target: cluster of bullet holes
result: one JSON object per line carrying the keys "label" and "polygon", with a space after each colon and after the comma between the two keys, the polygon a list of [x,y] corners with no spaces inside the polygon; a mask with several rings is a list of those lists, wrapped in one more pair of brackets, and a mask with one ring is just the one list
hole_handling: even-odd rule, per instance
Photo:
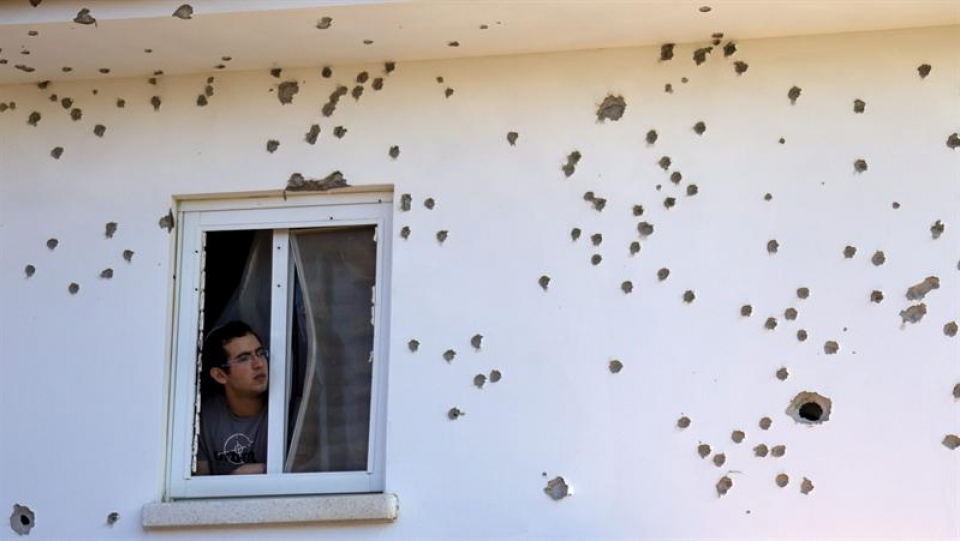
{"label": "cluster of bullet holes", "polygon": [[284,191],[291,191],[298,192],[302,191],[315,192],[323,192],[339,188],[344,188],[350,186],[345,176],[339,171],[334,171],[322,179],[308,179],[299,173],[293,173],[288,180]]}
{"label": "cluster of bullet holes", "polygon": [[10,518],[10,525],[12,530],[19,535],[28,535],[35,524],[35,514],[29,507],[15,503]]}

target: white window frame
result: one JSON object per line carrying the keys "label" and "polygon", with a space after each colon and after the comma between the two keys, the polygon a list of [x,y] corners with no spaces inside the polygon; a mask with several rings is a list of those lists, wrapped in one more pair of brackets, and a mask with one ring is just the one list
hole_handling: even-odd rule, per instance
{"label": "white window frame", "polygon": [[[384,492],[385,439],[389,329],[389,292],[392,232],[392,189],[378,186],[376,191],[348,189],[333,193],[291,194],[280,192],[182,198],[177,201],[177,230],[173,312],[172,361],[172,388],[165,500],[204,498],[372,493]],[[292,295],[292,269],[288,268],[287,230],[297,228],[338,227],[374,224],[377,243],[377,271],[373,297],[374,346],[372,354],[371,409],[367,467],[365,471],[349,472],[283,473],[288,381],[286,362],[289,350],[289,302]],[[192,475],[197,391],[197,367],[202,286],[203,235],[206,231],[274,229],[274,238],[270,336],[263,337],[271,352],[269,377],[272,384],[269,394],[268,427],[268,456],[265,474],[206,476]]]}

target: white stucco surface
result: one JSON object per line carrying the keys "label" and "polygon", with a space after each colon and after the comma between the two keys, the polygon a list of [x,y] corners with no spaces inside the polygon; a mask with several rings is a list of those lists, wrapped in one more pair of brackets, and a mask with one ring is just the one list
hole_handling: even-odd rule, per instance
{"label": "white stucco surface", "polygon": [[[316,68],[211,75],[215,93],[204,108],[195,103],[209,75],[60,83],[0,87],[0,103],[17,103],[0,115],[0,505],[27,504],[37,515],[30,539],[459,539],[954,538],[960,534],[960,454],[940,444],[945,435],[960,432],[960,408],[951,391],[960,378],[960,338],[945,335],[944,324],[960,319],[960,152],[945,143],[960,127],[960,28],[946,28],[738,42],[737,54],[725,59],[720,47],[697,67],[690,55],[705,43],[678,45],[674,60],[660,62],[659,47],[399,64],[388,76],[380,64],[335,66],[329,80]],[[410,239],[393,241],[386,487],[404,503],[395,523],[345,526],[274,526],[145,532],[139,521],[141,507],[162,498],[169,368],[172,235],[157,225],[177,194],[280,189],[293,172],[320,179],[339,169],[352,185],[389,184],[414,198],[411,212],[395,210],[393,231],[410,226]],[[814,391],[833,399],[830,420],[819,426],[799,426],[784,411],[800,391]],[[384,78],[383,90],[344,97],[331,118],[319,112],[337,83],[352,88],[360,71]],[[928,312],[918,324],[902,324],[906,289],[932,275],[941,283],[924,298]],[[611,93],[627,102],[620,121],[597,121],[596,107]],[[564,476],[574,495],[554,502],[542,490],[555,476]],[[299,81],[293,104],[280,105],[277,84]],[[701,442],[727,457],[722,468],[696,454]],[[756,458],[752,448],[785,444],[785,457]],[[503,380],[476,389],[472,377],[497,369]],[[583,156],[569,179],[560,169],[574,149]],[[53,96],[71,98],[83,117],[76,122]],[[608,200],[601,213],[582,197],[588,190]],[[727,474],[733,489],[719,498],[714,485]],[[314,122],[322,127],[316,146],[303,140]],[[654,235],[639,238],[639,221],[653,223]],[[946,228],[937,240],[929,229],[938,219]],[[451,406],[467,413],[455,422],[446,417]],[[838,354],[824,354],[828,339],[840,343]],[[469,345],[476,332],[485,336],[481,351]],[[793,105],[786,95],[793,85],[803,90]],[[113,239],[103,235],[109,221],[119,223]],[[791,476],[785,489],[773,482],[780,472]],[[750,65],[742,76],[733,72],[736,59]],[[281,141],[275,154],[264,150],[268,139]],[[853,113],[854,99],[866,101],[864,114]],[[625,366],[615,375],[607,367],[614,358]],[[747,434],[739,445],[729,435],[738,428]],[[683,414],[693,421],[686,430],[675,427]],[[439,229],[450,232],[442,246],[433,237]],[[669,172],[657,166],[663,155],[672,158]],[[757,426],[764,415],[774,420],[766,432]],[[335,125],[349,129],[341,140],[332,136]],[[35,128],[26,121],[34,110],[42,115]],[[452,364],[442,360],[446,349],[458,351]],[[884,292],[882,304],[869,301],[873,290]],[[925,79],[916,70],[925,62],[933,67]],[[537,283],[543,274],[552,278],[546,292]],[[784,382],[774,376],[782,366],[791,373]],[[804,477],[816,488],[799,492]],[[880,249],[886,264],[870,263]],[[16,537],[3,525],[0,538]]]}

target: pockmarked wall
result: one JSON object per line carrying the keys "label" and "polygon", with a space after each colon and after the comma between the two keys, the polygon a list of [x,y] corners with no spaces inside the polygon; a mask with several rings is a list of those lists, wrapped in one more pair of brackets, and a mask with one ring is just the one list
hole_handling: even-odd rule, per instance
{"label": "pockmarked wall", "polygon": [[[960,141],[960,28],[845,35],[709,44],[434,62],[338,66],[326,77],[319,66],[279,71],[61,83],[0,88],[0,506],[26,505],[36,514],[30,539],[202,538],[207,539],[439,539],[954,538],[960,531],[960,402],[960,337]],[[339,170],[351,185],[392,184],[395,189],[386,486],[400,498],[399,519],[393,524],[143,532],[139,508],[161,497],[166,439],[173,234],[159,224],[177,194],[282,189],[293,172],[319,179]],[[340,84],[348,90],[328,117],[322,109]],[[5,524],[0,538],[17,538]]]}

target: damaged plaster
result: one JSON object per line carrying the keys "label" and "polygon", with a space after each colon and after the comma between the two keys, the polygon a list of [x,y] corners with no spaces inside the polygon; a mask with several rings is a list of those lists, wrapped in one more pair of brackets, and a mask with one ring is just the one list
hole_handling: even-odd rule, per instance
{"label": "damaged plaster", "polygon": [[19,535],[28,535],[35,524],[35,514],[29,507],[18,504],[14,504],[10,519],[10,525],[12,530]]}
{"label": "damaged plaster", "polygon": [[568,485],[562,476],[558,476],[549,481],[542,491],[554,501],[559,501],[571,495]]}
{"label": "damaged plaster", "polygon": [[832,409],[832,400],[815,392],[806,391],[802,391],[793,398],[785,410],[786,414],[792,418],[798,423],[803,424],[814,425],[821,424],[829,420]]}

